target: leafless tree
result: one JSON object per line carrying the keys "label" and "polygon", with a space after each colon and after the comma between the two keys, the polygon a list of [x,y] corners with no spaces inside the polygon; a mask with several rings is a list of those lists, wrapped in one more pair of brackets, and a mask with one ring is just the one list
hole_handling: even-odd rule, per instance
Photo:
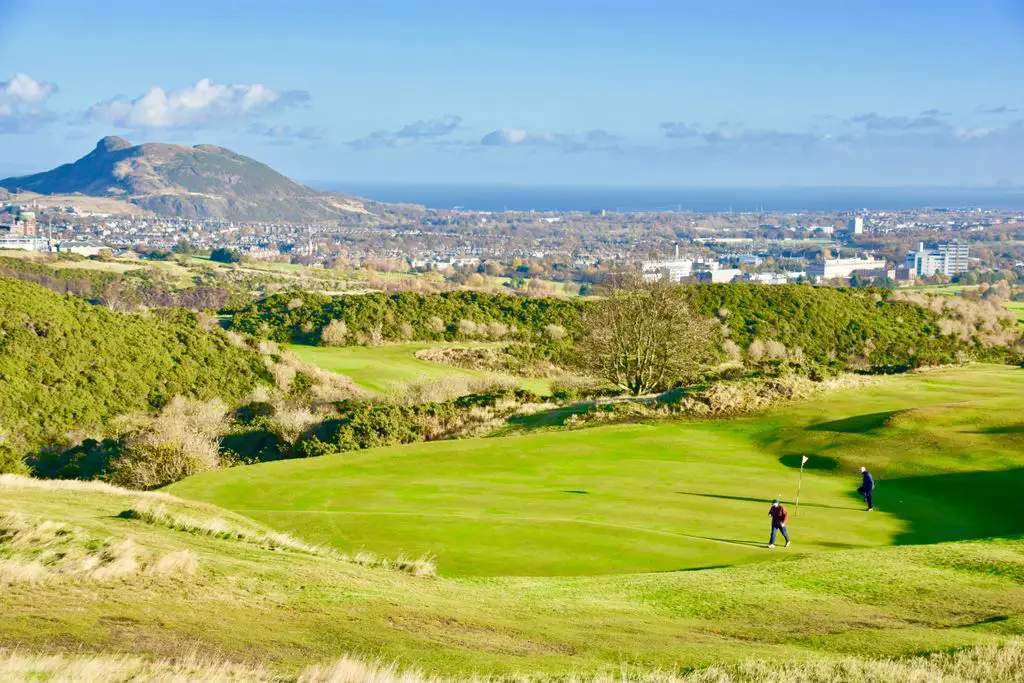
{"label": "leafless tree", "polygon": [[720,336],[719,326],[692,313],[683,287],[661,282],[648,283],[634,279],[616,287],[589,309],[584,318],[585,330],[578,347],[580,363],[586,370],[636,395],[667,389],[694,376],[696,372],[713,361]]}

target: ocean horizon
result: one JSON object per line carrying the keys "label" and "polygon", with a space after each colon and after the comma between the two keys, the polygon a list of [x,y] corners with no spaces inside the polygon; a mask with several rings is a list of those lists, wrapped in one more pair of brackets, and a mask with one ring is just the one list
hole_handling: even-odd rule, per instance
{"label": "ocean horizon", "polygon": [[444,184],[319,182],[310,184],[318,189],[345,193],[385,202],[418,204],[433,209],[462,209],[478,211],[546,211],[561,212],[594,211],[626,212],[679,211],[704,213],[717,212],[819,212],[867,210],[890,211],[918,208],[1024,210],[1024,188],[708,188],[622,187],[580,187]]}

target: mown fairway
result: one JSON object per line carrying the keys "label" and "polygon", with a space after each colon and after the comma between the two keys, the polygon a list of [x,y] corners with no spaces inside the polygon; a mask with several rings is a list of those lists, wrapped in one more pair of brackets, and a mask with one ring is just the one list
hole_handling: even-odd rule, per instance
{"label": "mown fairway", "polygon": [[[975,539],[1024,533],[1024,384],[1024,369],[995,366],[977,366],[878,379],[874,384],[752,418],[711,422],[668,422],[537,433],[516,437],[430,443],[299,461],[278,462],[200,475],[170,487],[174,494],[213,502],[309,540],[350,550],[367,549],[388,555],[434,553],[442,576],[571,575],[667,571],[716,567],[830,550]],[[767,551],[768,501],[778,495],[791,508],[793,548]],[[860,464],[869,467],[878,481],[875,512],[868,514],[856,493]],[[810,455],[798,514],[794,509],[800,455]]]}
{"label": "mown fairway", "polygon": [[504,378],[520,384],[525,388],[541,394],[549,393],[550,381],[540,379],[516,379],[506,376],[421,360],[414,355],[419,350],[444,346],[438,343],[408,343],[368,347],[356,346],[334,348],[292,344],[285,347],[305,361],[317,365],[323,369],[348,375],[359,385],[372,391],[384,392],[404,384],[437,381],[449,377],[483,380],[491,378]]}

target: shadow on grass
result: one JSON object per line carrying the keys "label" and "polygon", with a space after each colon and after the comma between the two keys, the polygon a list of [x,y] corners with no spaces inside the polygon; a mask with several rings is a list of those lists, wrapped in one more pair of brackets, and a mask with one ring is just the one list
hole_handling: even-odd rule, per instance
{"label": "shadow on grass", "polygon": [[574,415],[585,413],[591,407],[591,403],[580,403],[526,415],[513,416],[507,420],[505,429],[499,430],[498,435],[507,430],[518,430],[541,429],[551,427],[560,427],[565,425],[568,418]]}
{"label": "shadow on grass", "polygon": [[[840,463],[835,459],[827,456],[823,456],[815,454],[807,454],[809,457],[808,461],[804,466],[804,470],[825,471],[832,471],[838,469]],[[800,469],[802,458],[805,454],[801,453],[793,453],[784,455],[779,458],[779,462],[784,466],[795,469]]]}
{"label": "shadow on grass", "polygon": [[989,427],[973,432],[978,434],[997,435],[1024,434],[1024,423],[1019,424]]}
{"label": "shadow on grass", "polygon": [[807,431],[818,431],[859,434],[873,432],[885,427],[890,418],[904,411],[896,410],[864,414],[836,420],[814,424],[807,427]]}
{"label": "shadow on grass", "polygon": [[693,536],[693,538],[716,542],[727,543],[737,545],[742,545],[754,547],[765,547],[767,544],[767,539],[770,534],[766,531],[765,535],[766,541],[757,541],[721,538],[697,536]]}
{"label": "shadow on grass", "polygon": [[[760,498],[733,496],[718,494],[687,492],[683,490],[674,492],[679,495],[683,495],[725,500],[760,503],[766,506],[770,506],[772,498]],[[833,509],[848,510],[854,510],[860,508],[842,506],[838,506],[803,502],[800,507],[809,507]],[[789,503],[784,504],[789,505]]]}
{"label": "shadow on grass", "polygon": [[[875,489],[873,502],[878,510],[897,515],[909,523],[909,528],[895,539],[896,545],[925,544],[1018,535],[1024,532],[1024,467],[1006,470],[943,474],[881,481]],[[860,494],[851,491],[851,496],[860,499]]]}
{"label": "shadow on grass", "polygon": [[709,570],[728,568],[734,565],[722,564],[717,565],[710,565],[706,566],[682,568],[677,569],[659,570],[652,573],[669,573],[692,572],[697,572]]}

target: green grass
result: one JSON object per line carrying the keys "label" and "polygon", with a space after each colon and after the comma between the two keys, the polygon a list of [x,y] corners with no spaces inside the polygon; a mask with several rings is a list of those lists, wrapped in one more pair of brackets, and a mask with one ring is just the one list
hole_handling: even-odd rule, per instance
{"label": "green grass", "polygon": [[1013,301],[1005,304],[1005,307],[1015,315],[1019,324],[1024,324],[1024,301]]}
{"label": "green grass", "polygon": [[[443,576],[574,575],[687,570],[768,560],[837,549],[960,540],[1024,532],[1024,500],[1013,491],[1024,488],[1024,370],[998,366],[979,366],[880,379],[876,384],[751,418],[713,422],[666,422],[528,434],[517,437],[428,443],[204,474],[172,486],[174,493],[218,504],[304,538],[350,550],[365,548],[386,554],[404,551],[434,553]],[[803,478],[802,503],[791,524],[794,548],[767,553],[767,501],[777,496],[793,507],[801,454],[812,456]],[[860,465],[869,466],[879,483],[876,512],[866,515],[856,493]]]}
{"label": "green grass", "polygon": [[[418,351],[447,345],[435,342],[382,345],[370,347],[319,347],[292,344],[286,347],[304,361],[328,370],[349,376],[359,385],[372,391],[385,392],[401,384],[436,381],[448,377],[458,377],[483,380],[494,378],[501,378],[516,382],[525,388],[542,395],[550,393],[550,381],[542,379],[525,379],[420,360],[414,355]],[[450,344],[446,346],[472,346],[468,344]]]}
{"label": "green grass", "polygon": [[[199,562],[194,577],[133,573],[117,580],[54,579],[44,584],[0,583],[0,646],[30,651],[131,652],[142,656],[177,657],[194,651],[292,673],[349,651],[365,658],[380,656],[436,672],[614,672],[624,665],[675,670],[756,658],[791,661],[854,655],[862,657],[904,656],[992,642],[1024,634],[1024,512],[1021,501],[1024,427],[1019,410],[1024,369],[978,366],[883,379],[878,385],[752,418],[712,423],[660,423],[424,445],[246,467],[188,479],[171,488],[174,493],[215,500],[309,539],[376,549],[433,549],[445,578],[422,579],[290,550],[270,550],[253,543],[195,534],[124,517],[136,496],[85,489],[13,488],[0,482],[0,508],[39,521],[59,521],[82,530],[77,539],[133,540],[144,553],[188,550]],[[772,552],[744,544],[765,542],[768,496],[792,498],[796,471],[788,465],[801,453],[811,453],[800,510],[791,521],[795,547]],[[879,476],[878,513],[864,513],[852,491],[862,462]],[[239,520],[230,512],[193,503],[164,503],[172,512]],[[572,572],[594,576],[512,576]],[[0,575],[8,558],[0,541]]]}

